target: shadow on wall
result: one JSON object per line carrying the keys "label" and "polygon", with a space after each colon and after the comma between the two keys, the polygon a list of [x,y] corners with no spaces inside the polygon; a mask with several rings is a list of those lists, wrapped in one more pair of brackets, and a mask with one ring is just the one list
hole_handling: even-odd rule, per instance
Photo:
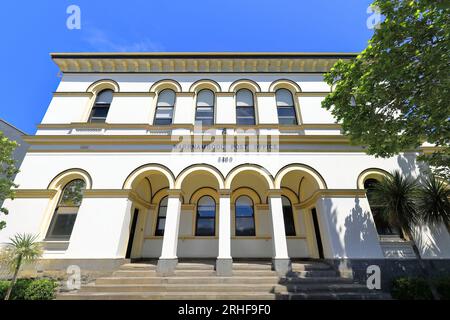
{"label": "shadow on wall", "polygon": [[410,176],[412,172],[413,174],[418,168],[418,170],[420,174],[425,174],[428,170],[429,172],[429,168],[427,164],[422,162],[417,162],[416,158],[416,154],[401,154],[397,156],[397,162],[401,170],[405,175]]}
{"label": "shadow on wall", "polygon": [[[329,213],[332,222],[331,227],[328,231],[329,236],[332,243],[335,243],[335,254],[341,257],[348,257],[347,248],[351,248],[352,254],[355,254],[359,256],[364,256],[367,251],[366,241],[371,233],[369,229],[372,224],[370,212],[364,211],[360,204],[360,200],[356,197],[354,206],[351,210],[350,214],[346,216],[344,221],[339,221],[338,211],[337,210],[330,199],[324,199],[323,203],[324,207],[324,212]],[[337,226],[337,228],[333,228],[333,226]],[[335,242],[339,240],[339,244]]]}
{"label": "shadow on wall", "polygon": [[437,245],[435,239],[440,239],[443,235],[443,231],[448,232],[443,228],[446,228],[440,225],[425,226],[420,226],[415,230],[413,234],[414,240],[421,253],[422,256],[429,257],[436,257],[441,255],[441,249]]}
{"label": "shadow on wall", "polygon": [[372,226],[372,222],[370,217],[371,213],[367,211],[363,211],[363,209],[360,205],[360,201],[359,198],[355,198],[355,206],[351,210],[351,214],[345,218],[345,222],[344,224],[346,230],[352,230],[352,232],[345,232],[344,239],[344,246],[351,246],[358,251],[358,255],[360,256],[364,255],[366,243],[369,233],[369,225]]}

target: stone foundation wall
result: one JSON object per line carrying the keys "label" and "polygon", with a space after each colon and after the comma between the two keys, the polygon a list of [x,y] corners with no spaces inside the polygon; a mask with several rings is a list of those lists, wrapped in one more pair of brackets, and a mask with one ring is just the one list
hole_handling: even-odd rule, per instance
{"label": "stone foundation wall", "polygon": [[[326,262],[334,266],[344,276],[351,274],[356,281],[362,284],[366,284],[367,278],[371,275],[367,271],[368,266],[375,265],[380,267],[381,277],[381,290],[386,292],[390,291],[393,280],[400,277],[423,277],[424,275],[417,259],[332,259],[327,259]],[[424,259],[422,260],[425,265],[430,276],[435,277],[450,276],[450,259]]]}

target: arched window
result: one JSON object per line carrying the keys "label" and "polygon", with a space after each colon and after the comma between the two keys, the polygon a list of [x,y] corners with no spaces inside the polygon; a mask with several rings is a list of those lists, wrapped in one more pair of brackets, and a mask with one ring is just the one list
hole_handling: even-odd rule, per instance
{"label": "arched window", "polygon": [[175,92],[169,89],[165,89],[159,93],[158,97],[157,106],[155,114],[155,118],[154,123],[156,125],[168,125],[172,124],[174,107],[175,103]]}
{"label": "arched window", "polygon": [[280,89],[276,91],[276,99],[277,109],[279,124],[286,125],[295,125],[298,123],[297,121],[294,102],[292,94],[289,90],[285,89]]}
{"label": "arched window", "polygon": [[197,204],[197,214],[195,234],[197,236],[215,236],[215,226],[216,208],[216,204],[214,200],[211,196],[204,196],[200,198]]}
{"label": "arched window", "polygon": [[214,94],[211,90],[205,89],[198,92],[197,98],[196,111],[195,121],[200,122],[204,125],[214,125]]}
{"label": "arched window", "polygon": [[72,231],[83,196],[83,192],[86,185],[84,180],[76,179],[68,183],[63,190],[46,236],[46,239],[53,240],[69,240],[71,235]]}
{"label": "arched window", "polygon": [[296,234],[294,219],[293,214],[293,209],[290,201],[286,196],[282,196],[283,216],[284,216],[285,230],[286,236],[295,236]]}
{"label": "arched window", "polygon": [[256,125],[255,116],[254,101],[252,92],[247,89],[240,89],[236,94],[236,117],[238,125]]}
{"label": "arched window", "polygon": [[379,235],[397,235],[403,237],[403,235],[400,228],[390,225],[389,222],[385,221],[382,216],[382,212],[384,208],[383,205],[377,204],[374,198],[374,189],[377,183],[380,183],[375,179],[370,178],[364,181],[364,188],[366,189],[366,193],[370,208],[373,216],[377,231]]}
{"label": "arched window", "polygon": [[105,123],[113,97],[113,90],[111,90],[107,89],[100,92],[97,96],[89,118],[89,122],[94,123]]}
{"label": "arched window", "polygon": [[254,214],[253,201],[247,196],[241,196],[236,200],[235,207],[235,236],[255,236],[255,225]]}
{"label": "arched window", "polygon": [[158,210],[157,223],[156,222],[155,236],[162,236],[164,235],[164,231],[166,219],[167,207],[168,202],[168,198],[166,195],[160,202]]}

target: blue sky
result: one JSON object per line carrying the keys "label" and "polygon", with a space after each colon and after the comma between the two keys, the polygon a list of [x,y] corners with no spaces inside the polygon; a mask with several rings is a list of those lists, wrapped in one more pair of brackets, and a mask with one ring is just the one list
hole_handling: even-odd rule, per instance
{"label": "blue sky", "polygon": [[[353,52],[363,51],[373,32],[365,26],[369,15],[366,11],[372,0],[191,0],[130,0],[124,1],[86,0],[44,0],[30,1],[3,1],[0,10],[0,31],[2,42],[0,53],[1,68],[0,87],[2,91],[0,107],[0,117],[31,135],[41,121],[59,81],[58,70],[49,57],[49,52],[162,51],[240,51]],[[67,7],[73,4],[81,8],[81,30],[69,30],[66,26],[66,21],[69,16],[66,12]]]}

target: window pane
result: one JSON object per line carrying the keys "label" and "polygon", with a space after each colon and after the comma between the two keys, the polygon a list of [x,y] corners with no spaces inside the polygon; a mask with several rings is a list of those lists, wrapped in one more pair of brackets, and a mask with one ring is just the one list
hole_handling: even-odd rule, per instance
{"label": "window pane", "polygon": [[296,118],[288,117],[280,117],[279,120],[279,124],[286,125],[296,125],[297,123]]}
{"label": "window pane", "polygon": [[202,90],[198,93],[197,102],[197,106],[199,107],[203,107],[208,106],[213,107],[214,105],[214,93],[210,90]]}
{"label": "window pane", "polygon": [[113,91],[111,90],[102,90],[97,96],[95,103],[98,104],[111,104],[113,97]]}
{"label": "window pane", "polygon": [[235,207],[236,221],[236,236],[251,236],[255,235],[254,224],[254,218],[253,203],[251,199],[247,196],[240,196],[236,201]]}
{"label": "window pane", "polygon": [[175,103],[175,92],[171,90],[167,89],[161,92],[158,97],[158,101],[157,106],[173,107]]}
{"label": "window pane", "polygon": [[207,218],[202,218],[197,220],[197,224],[196,233],[197,236],[214,236],[215,234],[215,219]]}
{"label": "window pane", "polygon": [[162,218],[158,218],[157,227],[155,233],[156,236],[162,236],[164,235],[165,221],[165,217],[160,217]]}
{"label": "window pane", "polygon": [[295,111],[296,110],[292,107],[279,107],[277,108],[278,116],[281,117],[294,117],[296,116]]}
{"label": "window pane", "polygon": [[253,97],[253,95],[251,91],[247,89],[242,89],[238,91],[236,95],[236,105],[239,106],[254,106]]}
{"label": "window pane", "polygon": [[283,213],[285,226],[285,230],[286,236],[295,236],[296,234],[295,230],[295,226],[293,214],[293,211],[291,203],[287,197],[283,196],[282,198],[283,208]]}
{"label": "window pane", "polygon": [[172,124],[172,120],[170,119],[156,119],[154,124],[157,125],[170,125]]}
{"label": "window pane", "polygon": [[172,107],[157,107],[155,118],[155,125],[168,125],[172,123],[173,109]]}
{"label": "window pane", "polygon": [[79,178],[68,183],[65,187],[62,194],[59,204],[59,206],[64,206],[79,207],[81,203],[83,195],[83,192],[85,188],[85,182]]}
{"label": "window pane", "polygon": [[197,108],[196,118],[205,118],[203,117],[213,118],[214,114],[212,108],[208,107],[206,108]]}
{"label": "window pane", "polygon": [[237,124],[242,125],[255,125],[255,121],[254,118],[238,118],[237,120]]}
{"label": "window pane", "polygon": [[109,108],[109,106],[105,106],[107,107],[95,105],[92,110],[91,118],[106,118],[108,114]]}
{"label": "window pane", "polygon": [[166,215],[167,209],[168,197],[164,197],[160,202],[158,214],[158,217],[165,217]]}
{"label": "window pane", "polygon": [[253,217],[237,217],[236,220],[236,236],[255,236],[254,221]]}
{"label": "window pane", "polygon": [[291,92],[289,90],[285,89],[279,89],[278,91],[277,89],[276,96],[277,106],[294,106],[294,104]]}
{"label": "window pane", "polygon": [[48,235],[48,238],[63,239],[69,239],[76,219],[77,213],[67,214],[61,214],[55,213],[54,220]]}
{"label": "window pane", "polygon": [[173,113],[173,108],[169,107],[158,107],[156,111],[156,117],[159,118],[170,118],[171,120]]}
{"label": "window pane", "polygon": [[238,107],[236,111],[237,115],[237,117],[254,117],[254,108],[252,107]]}

